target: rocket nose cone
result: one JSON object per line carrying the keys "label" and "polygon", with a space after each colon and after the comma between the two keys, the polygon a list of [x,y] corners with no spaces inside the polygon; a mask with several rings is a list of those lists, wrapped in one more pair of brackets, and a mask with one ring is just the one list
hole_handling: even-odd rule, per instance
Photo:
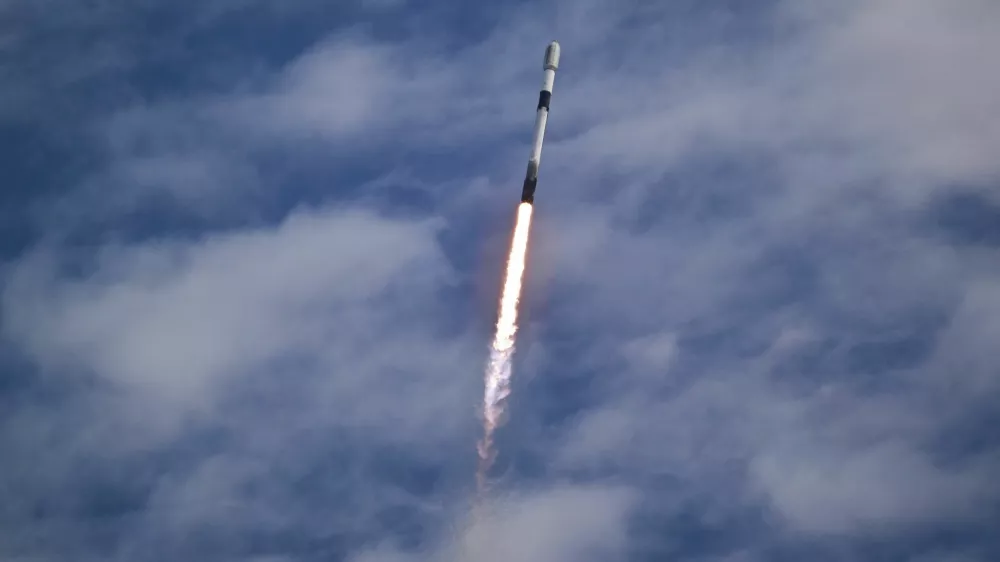
{"label": "rocket nose cone", "polygon": [[560,44],[556,41],[551,41],[546,49],[544,65],[544,69],[549,70],[555,70],[558,68],[560,56]]}

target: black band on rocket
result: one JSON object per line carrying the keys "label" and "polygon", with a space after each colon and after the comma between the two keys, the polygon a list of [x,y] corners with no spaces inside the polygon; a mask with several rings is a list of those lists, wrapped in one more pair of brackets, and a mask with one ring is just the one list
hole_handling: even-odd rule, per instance
{"label": "black band on rocket", "polygon": [[541,90],[539,95],[539,99],[537,109],[545,108],[547,112],[549,109],[552,92],[545,90]]}
{"label": "black band on rocket", "polygon": [[534,160],[529,160],[523,185],[522,190],[521,202],[529,203],[533,202],[534,193],[537,185],[538,167],[538,163]]}
{"label": "black band on rocket", "polygon": [[526,178],[523,185],[521,198],[521,202],[526,203],[533,203],[534,194],[537,184],[537,176],[532,178]]}

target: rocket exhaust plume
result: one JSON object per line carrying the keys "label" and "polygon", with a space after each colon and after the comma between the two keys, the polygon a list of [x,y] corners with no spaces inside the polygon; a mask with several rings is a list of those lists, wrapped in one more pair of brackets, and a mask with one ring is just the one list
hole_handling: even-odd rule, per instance
{"label": "rocket exhaust plume", "polygon": [[559,43],[553,41],[547,47],[544,60],[544,80],[539,96],[531,150],[506,268],[495,333],[485,374],[485,388],[483,408],[484,430],[482,439],[478,445],[479,464],[477,474],[477,484],[480,495],[484,494],[489,470],[496,456],[494,441],[495,432],[505,418],[505,399],[509,396],[512,371],[512,359],[517,329],[518,306],[522,285],[542,145],[552,93],[555,73],[559,63],[560,51]]}
{"label": "rocket exhaust plume", "polygon": [[517,328],[517,316],[533,207],[531,203],[522,202],[519,206],[501,297],[495,336],[491,347],[489,361],[486,369],[483,411],[484,421],[484,435],[478,447],[480,461],[477,482],[480,490],[484,490],[486,475],[495,457],[493,442],[494,433],[503,420],[506,397],[510,394],[511,364]]}

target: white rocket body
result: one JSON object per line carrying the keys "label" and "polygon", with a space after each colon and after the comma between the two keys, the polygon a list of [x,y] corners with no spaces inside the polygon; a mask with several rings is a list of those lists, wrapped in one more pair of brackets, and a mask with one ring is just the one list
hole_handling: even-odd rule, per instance
{"label": "white rocket body", "polygon": [[521,202],[533,203],[534,193],[537,186],[537,179],[545,130],[553,89],[555,74],[558,67],[560,55],[560,47],[558,42],[553,41],[546,47],[544,62],[544,75],[542,87],[539,94],[539,98],[528,165],[522,191]]}

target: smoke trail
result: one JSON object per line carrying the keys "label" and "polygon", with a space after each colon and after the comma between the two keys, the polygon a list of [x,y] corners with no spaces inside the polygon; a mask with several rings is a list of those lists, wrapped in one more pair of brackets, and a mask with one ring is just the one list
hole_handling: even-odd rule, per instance
{"label": "smoke trail", "polygon": [[510,393],[511,364],[517,328],[517,309],[521,290],[533,205],[523,201],[519,206],[500,302],[496,331],[485,373],[485,388],[483,409],[484,423],[484,435],[478,446],[479,462],[477,481],[480,494],[484,491],[488,472],[496,456],[493,442],[494,432],[503,421],[505,410],[505,399]]}

